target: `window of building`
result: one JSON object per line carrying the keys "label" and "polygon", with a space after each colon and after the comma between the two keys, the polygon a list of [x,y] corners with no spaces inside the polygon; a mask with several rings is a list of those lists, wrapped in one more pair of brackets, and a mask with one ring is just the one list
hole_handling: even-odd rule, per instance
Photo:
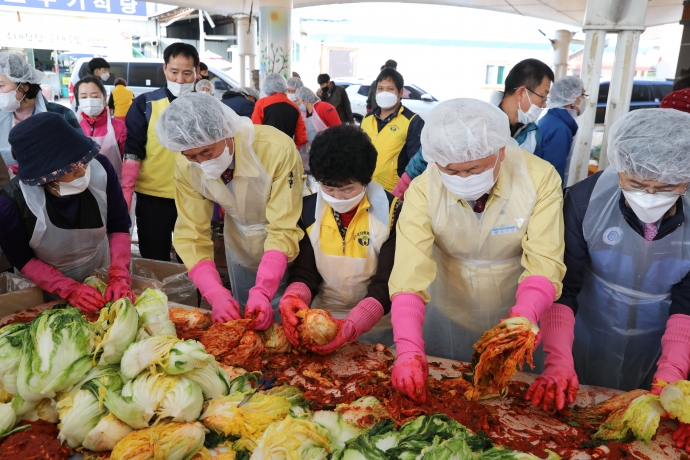
{"label": "window of building", "polygon": [[506,72],[506,65],[487,64],[485,74],[485,85],[503,85]]}

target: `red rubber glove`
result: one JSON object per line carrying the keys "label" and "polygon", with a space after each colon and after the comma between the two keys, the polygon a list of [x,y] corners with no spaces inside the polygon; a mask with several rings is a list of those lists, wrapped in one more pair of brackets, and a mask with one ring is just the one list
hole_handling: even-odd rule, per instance
{"label": "red rubber glove", "polygon": [[299,347],[299,335],[297,328],[299,321],[295,314],[298,311],[302,309],[309,309],[309,305],[311,301],[311,292],[305,283],[298,282],[294,282],[287,287],[283,296],[279,304],[279,312],[281,316],[283,329],[289,342],[295,347]]}
{"label": "red rubber glove", "polygon": [[654,381],[651,392],[657,395],[661,392],[662,387],[655,385],[656,381],[661,380],[670,383],[680,380],[684,380],[690,371],[690,316],[682,314],[674,314],[668,319],[665,332],[661,339],[662,353],[657,363],[657,370],[654,375]]}
{"label": "red rubber glove", "polygon": [[[516,294],[516,304],[510,310],[509,317],[525,317],[535,325],[538,325],[541,315],[551,307],[556,295],[556,290],[552,283],[546,277],[533,275],[526,278],[519,284]],[[541,342],[542,336],[541,331],[537,335],[534,348],[536,349]]]}
{"label": "red rubber glove", "polygon": [[106,301],[115,301],[123,298],[127,298],[133,302],[134,298],[131,288],[131,276],[129,270],[131,255],[131,239],[129,233],[112,233],[109,238],[110,254],[111,264],[108,273],[108,284],[105,293],[105,297]]}
{"label": "red rubber glove", "polygon": [[32,258],[21,270],[21,272],[43,290],[56,295],[63,299],[67,300],[69,304],[86,312],[97,312],[104,306],[106,301],[97,289],[87,285],[79,283],[71,279],[64,276],[61,272],[37,258]]}
{"label": "red rubber glove", "polygon": [[416,294],[408,293],[403,293],[393,296],[391,312],[394,338],[396,344],[397,358],[392,371],[391,382],[398,391],[416,402],[426,402],[426,380],[428,376],[428,366],[424,350],[423,329],[425,306],[422,298]]}
{"label": "red rubber glove", "polygon": [[404,200],[404,194],[409,187],[412,180],[407,173],[403,173],[395,187],[391,193],[395,196],[401,200]]}
{"label": "red rubber glove", "polygon": [[345,320],[335,320],[338,324],[338,332],[334,340],[325,345],[313,348],[312,351],[321,354],[329,354],[335,351],[347,342],[353,342],[361,335],[371,330],[384,315],[384,310],[379,301],[371,297],[366,297],[355,306],[348,314]]}
{"label": "red rubber glove", "polygon": [[271,301],[276,293],[286,269],[288,259],[286,254],[276,250],[269,250],[264,253],[258,268],[255,286],[250,289],[248,299],[245,310],[245,318],[254,318],[247,327],[256,330],[266,330],[273,323],[274,313],[271,305]]}
{"label": "red rubber glove", "polygon": [[676,443],[676,447],[680,449],[685,449],[690,454],[690,424],[679,422],[679,427],[672,435],[673,439]]}
{"label": "red rubber glove", "polygon": [[202,294],[202,297],[208,301],[212,308],[212,318],[214,323],[236,320],[241,318],[239,303],[234,299],[231,292],[223,286],[218,271],[216,270],[215,263],[209,260],[205,260],[198,263],[189,271],[188,276],[194,283]]}
{"label": "red rubber glove", "polygon": [[132,198],[141,165],[140,161],[129,159],[125,159],[123,162],[121,175],[122,179],[121,184],[124,197],[127,204],[128,211],[130,210]]}
{"label": "red rubber glove", "polygon": [[574,336],[575,318],[571,308],[561,304],[554,304],[541,318],[545,355],[545,371],[532,383],[525,396],[535,406],[543,408],[546,412],[551,413],[564,408],[566,403],[573,404],[577,396],[579,382],[575,372],[572,351]]}

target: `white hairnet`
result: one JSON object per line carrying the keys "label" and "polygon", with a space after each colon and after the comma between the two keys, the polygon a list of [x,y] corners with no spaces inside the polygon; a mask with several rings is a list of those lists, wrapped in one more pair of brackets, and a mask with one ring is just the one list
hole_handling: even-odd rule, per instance
{"label": "white hairnet", "polygon": [[292,77],[287,80],[287,84],[288,88],[294,89],[296,90],[303,87],[304,86],[302,81],[301,78],[296,77]]}
{"label": "white hairnet", "polygon": [[421,135],[423,158],[429,163],[435,162],[443,166],[454,163],[461,163],[483,159],[495,153],[506,145],[510,138],[509,118],[501,109],[488,103],[474,99],[461,98],[444,101],[434,108],[426,120]]}
{"label": "white hairnet", "polygon": [[172,151],[184,151],[213,144],[227,138],[235,136],[240,128],[240,117],[234,111],[214,97],[210,98],[206,94],[194,93],[188,93],[178,98],[165,108],[155,126],[156,133],[160,144]]}
{"label": "white hairnet", "polygon": [[667,184],[690,183],[690,114],[676,110],[660,109],[645,109],[630,112],[616,122],[611,128],[607,153],[611,165],[618,171],[642,180],[652,180]]}
{"label": "white hairnet", "polygon": [[215,93],[214,92],[214,89],[213,84],[208,80],[204,79],[197,81],[195,88],[197,92],[201,92],[200,91],[201,88],[205,88],[209,89],[211,94]]}
{"label": "white hairnet", "polygon": [[44,78],[44,73],[29,65],[20,55],[2,50],[0,53],[0,73],[6,76],[11,81],[15,83],[24,83],[39,84]]}
{"label": "white hairnet", "polygon": [[300,99],[305,102],[312,103],[312,104],[321,101],[312,90],[306,87],[300,87],[295,94],[296,98]]}
{"label": "white hairnet", "polygon": [[240,91],[241,92],[247,96],[253,97],[257,100],[260,99],[260,95],[258,91],[254,88],[250,87],[243,87],[239,89]]}
{"label": "white hairnet", "polygon": [[262,91],[268,96],[272,95],[276,93],[286,93],[287,89],[287,83],[285,79],[281,74],[272,73],[267,75],[262,85]]}
{"label": "white hairnet", "polygon": [[581,95],[584,88],[584,84],[580,78],[573,76],[567,76],[559,79],[553,84],[548,96],[549,100],[547,104],[548,108],[562,107],[573,104],[577,98]]}

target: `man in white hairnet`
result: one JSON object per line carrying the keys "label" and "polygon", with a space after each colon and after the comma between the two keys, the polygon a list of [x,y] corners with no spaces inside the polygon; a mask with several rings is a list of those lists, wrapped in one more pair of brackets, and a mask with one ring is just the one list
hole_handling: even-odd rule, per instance
{"label": "man in white hairnet", "polygon": [[410,184],[397,227],[396,259],[389,283],[392,300],[392,320],[397,359],[392,374],[392,384],[400,391],[416,401],[426,401],[425,384],[428,372],[426,355],[470,361],[473,353],[472,346],[484,332],[508,317],[524,317],[536,325],[540,317],[560,295],[561,281],[564,275],[562,199],[561,180],[550,164],[519,148],[511,138],[507,115],[494,105],[471,99],[453,99],[440,104],[430,113],[421,136],[424,157],[430,166]]}
{"label": "man in white hairnet", "polygon": [[272,126],[281,131],[294,140],[295,144],[299,148],[306,144],[307,140],[305,124],[299,108],[286,94],[288,87],[285,78],[279,74],[273,73],[267,75],[261,86],[262,90],[267,96],[260,99],[256,102],[252,116],[252,122],[256,125],[267,125]]}
{"label": "man in white hairnet", "polygon": [[195,89],[197,93],[202,93],[212,95],[214,95],[214,88],[213,83],[209,80],[205,79],[201,79],[195,84]]}
{"label": "man in white hairnet", "polygon": [[626,390],[651,387],[654,394],[661,391],[658,381],[672,382],[687,379],[690,366],[690,235],[688,200],[685,194],[690,180],[690,114],[668,109],[648,109],[628,113],[611,128],[608,152],[611,167],[566,189],[564,202],[566,274],[564,278],[562,295],[542,318],[543,345],[547,355],[544,374],[530,387],[527,396],[534,404],[549,409],[562,409],[566,403],[573,403],[579,383]]}
{"label": "man in white hairnet", "polygon": [[553,85],[549,94],[548,111],[538,122],[539,131],[541,136],[541,140],[534,154],[553,165],[559,174],[565,187],[572,153],[574,145],[574,138],[578,129],[577,119],[586,109],[589,96],[585,93],[584,84],[580,78],[573,76],[566,76],[556,81]]}
{"label": "man in white hairnet", "polygon": [[[175,198],[178,214],[173,241],[175,249],[189,270],[189,276],[212,307],[212,316],[216,323],[241,318],[240,305],[246,305],[244,317],[254,319],[248,327],[262,331],[272,325],[274,314],[271,303],[280,288],[284,289],[283,279],[288,262],[295,259],[303,233],[297,224],[302,208],[302,166],[300,157],[291,139],[270,126],[254,126],[249,119],[238,115],[218,100],[203,94],[193,93],[178,98],[165,109],[156,125],[156,131],[160,144],[173,151],[180,151],[175,167]],[[225,210],[224,239],[232,292],[223,287],[214,262],[214,250],[210,228],[214,201]],[[277,309],[279,295],[274,303]]]}

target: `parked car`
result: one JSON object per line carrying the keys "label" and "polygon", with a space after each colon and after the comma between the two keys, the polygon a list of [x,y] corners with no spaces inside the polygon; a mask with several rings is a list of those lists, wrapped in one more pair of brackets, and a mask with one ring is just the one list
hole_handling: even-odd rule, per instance
{"label": "parked car", "polygon": [[[630,110],[650,108],[658,108],[662,99],[672,91],[673,81],[659,78],[642,78],[638,79],[634,79],[630,106]],[[601,82],[600,85],[595,122],[597,124],[603,124],[605,120],[606,107],[610,85],[610,82]]]}
{"label": "parked car", "polygon": [[[109,94],[113,87],[114,81],[118,78],[124,78],[127,82],[127,87],[132,90],[135,96],[163,87],[166,83],[166,78],[163,71],[162,65],[164,61],[160,59],[142,58],[133,58],[129,60],[107,60],[110,64],[110,77],[104,84]],[[229,89],[240,87],[238,83],[221,71],[209,65],[209,78],[214,85],[216,98],[221,99],[223,93]],[[93,58],[79,58],[74,65],[69,86],[70,103],[74,98],[73,88],[78,81],[89,73],[88,62]]]}
{"label": "parked car", "polygon": [[[371,84],[375,78],[348,78],[343,77],[333,79],[334,84],[345,88],[351,103],[353,115],[358,123],[367,115],[366,102]],[[422,89],[415,85],[405,85],[403,93],[403,105],[419,115],[422,119],[426,118],[434,107],[438,105],[439,101]]]}

